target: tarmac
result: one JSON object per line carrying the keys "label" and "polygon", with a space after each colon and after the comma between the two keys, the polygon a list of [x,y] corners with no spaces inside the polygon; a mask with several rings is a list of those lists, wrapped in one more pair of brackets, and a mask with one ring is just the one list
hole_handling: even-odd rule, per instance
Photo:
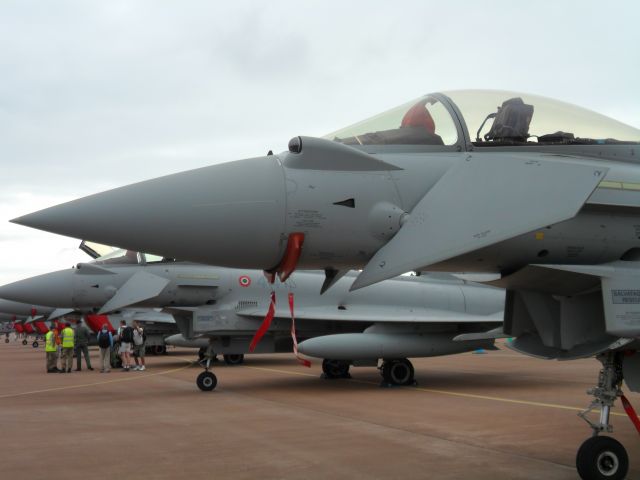
{"label": "tarmac", "polygon": [[[416,371],[417,387],[380,388],[380,374],[374,367],[352,368],[352,379],[330,380],[320,379],[320,361],[314,361],[311,368],[302,367],[291,354],[247,356],[242,366],[213,365],[219,384],[214,392],[200,392],[194,381],[200,371],[194,350],[173,349],[165,356],[148,356],[146,372],[113,371],[108,374],[85,370],[68,374],[45,374],[45,351],[13,342],[0,344],[0,479],[174,478],[291,479],[576,479],[575,454],[580,444],[590,435],[590,429],[576,414],[591,402],[586,390],[596,382],[599,365],[594,359],[565,362],[547,361],[525,357],[502,347],[500,351],[412,360]],[[617,401],[613,418],[615,436],[628,450],[631,466],[629,478],[640,479],[640,438]],[[632,404],[640,411],[640,395],[627,393]],[[92,348],[93,366],[98,365],[98,351]]]}

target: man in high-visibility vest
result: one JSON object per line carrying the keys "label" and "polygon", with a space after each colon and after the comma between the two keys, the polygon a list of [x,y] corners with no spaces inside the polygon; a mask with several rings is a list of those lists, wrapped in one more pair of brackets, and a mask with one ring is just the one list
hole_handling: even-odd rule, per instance
{"label": "man in high-visibility vest", "polygon": [[74,337],[75,331],[71,328],[71,324],[67,322],[65,327],[62,331],[61,339],[62,341],[62,373],[71,373],[72,363],[73,363],[74,341]]}
{"label": "man in high-visibility vest", "polygon": [[57,366],[58,355],[57,354],[57,342],[56,344],[57,329],[53,328],[46,333],[45,338],[45,345],[46,359],[47,373],[57,373],[60,371]]}

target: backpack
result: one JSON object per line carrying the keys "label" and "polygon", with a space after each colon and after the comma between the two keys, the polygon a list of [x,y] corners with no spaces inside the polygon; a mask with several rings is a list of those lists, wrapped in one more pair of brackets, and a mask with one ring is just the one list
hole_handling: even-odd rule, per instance
{"label": "backpack", "polygon": [[132,343],[133,341],[133,331],[132,327],[126,326],[122,331],[120,341],[123,342],[128,343]]}
{"label": "backpack", "polygon": [[108,348],[112,345],[111,344],[109,336],[109,332],[105,333],[104,334],[101,330],[98,334],[98,344],[100,348]]}

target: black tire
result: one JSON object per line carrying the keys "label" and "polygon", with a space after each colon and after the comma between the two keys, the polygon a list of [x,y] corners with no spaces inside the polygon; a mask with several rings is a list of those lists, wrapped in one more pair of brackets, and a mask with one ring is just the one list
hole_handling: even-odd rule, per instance
{"label": "black tire", "polygon": [[196,381],[198,388],[202,391],[211,391],[215,389],[217,385],[217,378],[212,372],[206,371],[199,374]]}
{"label": "black tire", "polygon": [[22,345],[26,346],[28,343],[26,339],[24,340],[22,340]]}
{"label": "black tire", "polygon": [[34,348],[38,348],[39,344],[38,341],[34,341],[32,344],[33,349]]}
{"label": "black tire", "polygon": [[331,379],[342,378],[349,378],[350,362],[340,360],[324,359],[322,364],[322,368],[325,378]]}
{"label": "black tire", "polygon": [[243,363],[244,361],[244,354],[227,354],[223,355],[224,362],[228,365],[239,365]]}
{"label": "black tire", "polygon": [[166,346],[164,345],[157,345],[153,347],[153,353],[156,355],[161,355],[166,354]]}
{"label": "black tire", "polygon": [[407,359],[403,359],[399,360],[393,360],[385,361],[382,367],[382,375],[385,382],[391,385],[406,386],[414,383],[414,368],[411,362]]}
{"label": "black tire", "polygon": [[576,459],[576,465],[578,473],[583,480],[621,480],[625,478],[627,474],[629,466],[629,462],[627,453],[623,445],[612,437],[604,436],[595,436],[590,438],[583,443],[578,451]]}
{"label": "black tire", "polygon": [[10,342],[9,338],[5,338],[5,343],[9,343]]}

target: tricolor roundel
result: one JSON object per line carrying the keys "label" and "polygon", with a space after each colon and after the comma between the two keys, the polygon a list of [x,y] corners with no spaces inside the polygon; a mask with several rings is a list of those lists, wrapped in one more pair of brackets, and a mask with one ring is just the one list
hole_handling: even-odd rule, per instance
{"label": "tricolor roundel", "polygon": [[251,283],[251,278],[248,276],[244,275],[239,277],[239,285],[242,287],[249,287]]}

